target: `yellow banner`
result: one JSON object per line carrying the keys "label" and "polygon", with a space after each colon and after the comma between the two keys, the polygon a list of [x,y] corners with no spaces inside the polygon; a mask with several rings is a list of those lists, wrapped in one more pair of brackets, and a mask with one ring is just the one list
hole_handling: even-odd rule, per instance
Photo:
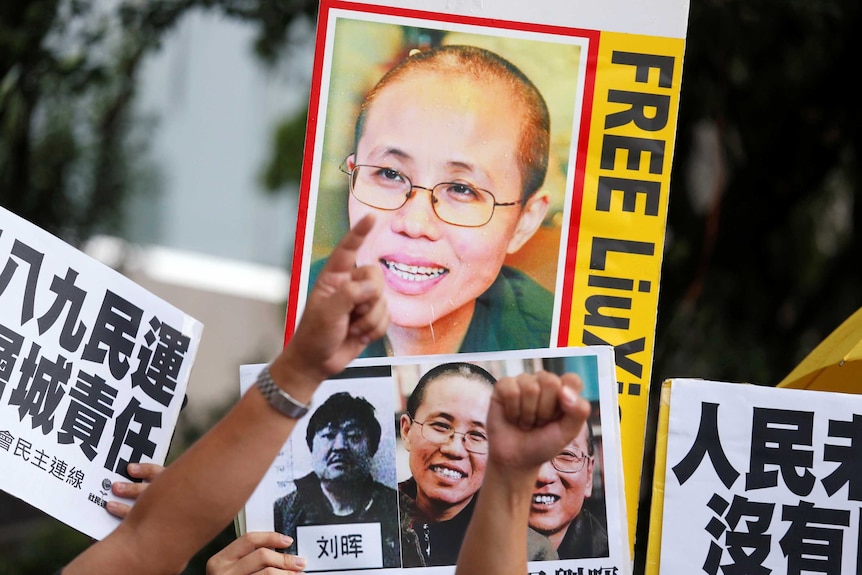
{"label": "yellow banner", "polygon": [[615,345],[630,541],[634,540],[649,386],[652,364],[659,285],[685,40],[602,32],[598,52],[575,273],[568,345]]}

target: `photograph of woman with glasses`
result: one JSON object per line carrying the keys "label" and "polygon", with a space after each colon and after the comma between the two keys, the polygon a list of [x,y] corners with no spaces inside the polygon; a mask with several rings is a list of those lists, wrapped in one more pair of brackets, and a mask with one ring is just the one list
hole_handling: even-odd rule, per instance
{"label": "photograph of woman with glasses", "polygon": [[[353,127],[352,146],[338,159],[349,224],[372,212],[377,223],[359,252],[357,264],[379,264],[385,276],[385,293],[392,320],[386,336],[366,347],[363,357],[404,356],[546,348],[552,344],[554,301],[560,238],[558,230],[525,257],[533,266],[552,270],[543,281],[508,263],[548,222],[551,199],[546,184],[552,138],[550,110],[542,93],[520,68],[494,51],[472,45],[447,43],[468,39],[436,30],[427,44],[399,56],[361,99]],[[568,157],[555,157],[553,165],[558,196],[562,196]],[[312,285],[326,257],[311,263],[308,284]],[[315,232],[333,224],[318,211]],[[341,201],[338,195],[320,194],[320,202]],[[333,76],[330,98],[336,93]],[[334,153],[328,140],[325,149]]]}
{"label": "photograph of woman with glasses", "polygon": [[[454,565],[475,505],[476,495],[483,481],[488,454],[486,423],[495,378],[483,368],[469,363],[456,362],[438,365],[425,373],[419,380],[407,401],[406,412],[400,416],[400,432],[403,445],[408,454],[411,477],[399,483],[399,506],[401,531],[402,566],[407,567]],[[555,560],[557,556],[550,540],[531,529],[528,538],[528,559],[532,561]]]}
{"label": "photograph of woman with glasses", "polygon": [[556,549],[560,559],[576,559],[608,556],[609,552],[606,519],[603,508],[592,511],[584,504],[593,494],[593,480],[596,462],[595,451],[595,439],[591,424],[588,419],[580,433],[556,457],[542,465],[538,474],[529,517],[529,526],[548,537]]}

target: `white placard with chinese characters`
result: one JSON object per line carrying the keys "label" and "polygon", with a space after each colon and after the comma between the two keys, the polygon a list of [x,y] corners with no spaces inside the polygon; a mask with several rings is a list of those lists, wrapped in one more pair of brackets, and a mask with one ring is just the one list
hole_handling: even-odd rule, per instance
{"label": "white placard with chinese characters", "polygon": [[862,396],[693,380],[672,380],[671,387],[660,567],[663,574],[722,573],[858,573],[862,491]]}
{"label": "white placard with chinese characters", "polygon": [[302,526],[297,527],[297,542],[300,556],[308,558],[309,562],[306,571],[326,571],[368,568],[379,568],[383,566],[383,560],[381,548],[381,523]]}
{"label": "white placard with chinese characters", "polygon": [[203,325],[114,271],[39,228],[0,207],[0,470],[0,488],[98,540],[112,531],[119,521],[102,508],[113,497],[110,490],[112,482],[129,480],[123,475],[127,463],[141,461],[164,462],[185,392]]}

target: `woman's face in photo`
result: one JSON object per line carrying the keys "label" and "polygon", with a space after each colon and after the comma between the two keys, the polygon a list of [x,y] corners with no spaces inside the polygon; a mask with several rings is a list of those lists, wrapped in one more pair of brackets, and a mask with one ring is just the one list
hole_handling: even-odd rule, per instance
{"label": "woman's face in photo", "polygon": [[526,210],[518,203],[521,199],[521,179],[517,159],[522,120],[512,98],[498,82],[484,82],[427,71],[413,71],[383,88],[372,102],[355,155],[348,160],[348,167],[358,164],[386,167],[407,176],[414,185],[429,189],[442,182],[462,183],[491,192],[496,202],[516,205],[496,207],[489,222],[481,227],[463,227],[444,222],[434,212],[430,191],[414,187],[412,197],[398,210],[383,210],[365,205],[351,195],[347,206],[351,223],[372,212],[377,223],[358,252],[357,265],[379,265],[384,272],[386,296],[393,324],[402,327],[426,327],[448,316],[469,322],[475,301],[495,280],[507,254],[518,250],[533,232],[524,237],[518,224]]}
{"label": "woman's face in photo", "polygon": [[[426,388],[423,400],[414,415],[414,421],[406,414],[401,417],[401,433],[405,447],[409,452],[409,464],[411,473],[417,484],[417,506],[429,517],[439,520],[449,519],[467,505],[480,487],[483,480],[488,453],[478,454],[466,450],[462,433],[474,432],[486,434],[486,420],[493,388],[490,384],[456,375],[448,375],[431,381]],[[457,433],[448,441],[442,444],[429,441],[423,434],[423,427],[435,423],[444,423],[452,427]]]}

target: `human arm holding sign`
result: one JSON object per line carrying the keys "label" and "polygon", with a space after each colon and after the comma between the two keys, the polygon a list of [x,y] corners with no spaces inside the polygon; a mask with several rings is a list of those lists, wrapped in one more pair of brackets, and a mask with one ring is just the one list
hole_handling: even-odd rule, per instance
{"label": "human arm holding sign", "polygon": [[[293,543],[293,539],[278,532],[248,532],[226,546],[207,561],[206,568],[207,575],[250,575],[268,568],[270,573],[289,575],[302,572],[306,565],[306,560],[298,556],[274,551],[278,549],[285,549]],[[138,482],[114,482],[111,488],[114,495],[132,500],[137,500],[154,479],[164,471],[165,467],[152,463],[133,463],[128,466],[127,471],[132,478],[142,480]],[[105,506],[108,512],[122,519],[130,512],[132,505],[113,500]]]}
{"label": "human arm holding sign", "polygon": [[[164,466],[154,463],[139,463],[129,463],[126,470],[131,478],[141,480],[136,482],[116,481],[111,485],[111,492],[116,496],[131,500],[137,500],[151,483],[165,470]],[[105,508],[109,513],[121,519],[125,519],[133,506],[116,500],[108,500]]]}
{"label": "human arm holding sign", "polygon": [[[180,572],[191,556],[222,529],[246,502],[294,427],[296,420],[273,408],[258,386],[254,386],[240,400],[234,408],[151,484],[115,531],[86,550],[63,570],[64,575],[90,575],[124,573],[130,575],[172,574]],[[269,367],[271,380],[296,403],[307,404],[322,381],[339,372],[360,353],[367,343],[382,336],[388,325],[389,314],[382,296],[382,274],[378,266],[356,267],[356,252],[374,225],[373,217],[368,217],[357,223],[338,245],[309,295],[302,319],[292,339]]]}
{"label": "human arm holding sign", "polygon": [[301,573],[306,565],[306,560],[301,557],[289,554],[284,554],[274,550],[288,548],[293,542],[292,538],[277,532],[248,532],[231,543],[208,560],[206,566],[206,575],[249,575],[262,572],[273,575],[278,574],[291,575]]}
{"label": "human arm holding sign", "polygon": [[500,379],[495,386],[488,415],[489,454],[485,476],[473,516],[459,554],[456,575],[523,575],[527,570],[527,540],[529,512],[537,474],[541,465],[555,456],[577,435],[590,413],[590,403],[579,395],[583,385],[576,374],[556,375],[548,371]]}

